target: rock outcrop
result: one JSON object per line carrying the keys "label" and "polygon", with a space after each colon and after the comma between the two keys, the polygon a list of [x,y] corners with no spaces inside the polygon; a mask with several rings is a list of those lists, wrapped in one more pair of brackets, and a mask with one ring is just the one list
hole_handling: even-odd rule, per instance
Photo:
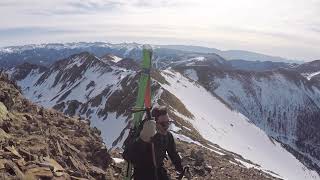
{"label": "rock outcrop", "polygon": [[34,104],[23,97],[14,82],[10,81],[5,74],[1,74],[0,77],[0,179],[79,179],[83,178],[88,179],[107,179],[107,169],[112,161],[100,135],[100,131],[95,128],[91,128],[88,120],[74,117],[66,117],[63,113],[50,109],[45,109]]}

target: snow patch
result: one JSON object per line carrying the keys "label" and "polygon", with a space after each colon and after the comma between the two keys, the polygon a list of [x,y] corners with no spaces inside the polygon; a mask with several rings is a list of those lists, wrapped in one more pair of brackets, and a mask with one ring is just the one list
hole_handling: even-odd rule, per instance
{"label": "snow patch", "polygon": [[177,132],[181,130],[182,129],[176,126],[176,125],[172,123],[169,128],[170,128],[171,131]]}
{"label": "snow patch", "polygon": [[111,57],[114,59],[112,61],[116,63],[122,60],[123,59],[117,56],[113,55]]}
{"label": "snow patch", "polygon": [[112,158],[116,164],[118,164],[124,162],[126,160],[119,158]]}
{"label": "snow patch", "polygon": [[313,79],[311,78],[313,77],[319,74],[320,74],[320,71],[317,71],[319,72],[315,72],[310,74],[302,74],[309,80]]}
{"label": "snow patch", "polygon": [[285,179],[301,180],[306,179],[320,179],[319,175],[315,171],[309,170],[291,154],[278,143],[276,142],[272,142],[264,132],[249,121],[246,117],[239,113],[231,110],[212,95],[206,90],[200,86],[196,86],[186,78],[178,73],[166,70],[162,75],[170,85],[162,84],[162,87],[175,95],[179,99],[194,116],[194,119],[188,120],[198,131],[202,136],[213,143],[217,144],[223,148],[241,155],[246,159],[248,159],[260,165],[263,169],[272,171],[278,174]]}
{"label": "snow patch", "polygon": [[97,114],[97,109],[91,117],[90,116],[91,126],[98,128],[101,132],[101,135],[106,146],[109,147],[121,147],[128,133],[127,131],[123,137],[123,139],[114,146],[113,146],[113,142],[119,137],[120,133],[121,130],[125,128],[127,124],[126,121],[126,117],[121,116],[117,117],[116,113],[108,113],[107,119],[103,120],[103,117],[99,117]]}
{"label": "snow patch", "polygon": [[206,60],[205,59],[205,57],[194,57],[196,58],[192,58],[191,60],[202,61]]}
{"label": "snow patch", "polygon": [[176,133],[172,131],[171,132],[174,137],[175,138],[185,142],[190,143],[196,144],[202,146],[203,146],[200,142],[192,140],[192,139],[184,135]]}
{"label": "snow patch", "polygon": [[199,81],[197,80],[199,79],[197,73],[194,69],[188,69],[184,71],[184,74],[191,79],[195,81]]}

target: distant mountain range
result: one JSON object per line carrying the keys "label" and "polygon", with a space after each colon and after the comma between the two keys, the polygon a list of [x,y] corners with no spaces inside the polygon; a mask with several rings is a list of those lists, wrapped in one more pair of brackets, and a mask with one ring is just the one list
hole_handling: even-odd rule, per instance
{"label": "distant mountain range", "polygon": [[222,51],[218,49],[199,46],[195,46],[177,45],[164,45],[160,46],[160,47],[164,48],[182,50],[183,51],[187,51],[205,53],[214,53],[219,55],[225,59],[228,60],[237,60],[258,61],[269,61],[276,62],[295,63],[301,63],[304,61],[293,60],[280,57],[267,55],[248,51],[240,50],[230,50]]}
{"label": "distant mountain range", "polygon": [[[100,57],[106,54],[112,54],[121,58],[130,58],[136,60],[140,60],[141,56],[141,51],[142,45],[135,43],[127,43],[115,44],[100,42],[89,43],[85,42],[81,42],[77,43],[69,43],[59,44],[55,43],[49,44],[14,46],[0,48],[0,67],[13,67],[28,61],[29,63],[47,66],[60,59],[68,58],[68,56],[86,51],[91,53],[98,57]],[[155,57],[163,60],[163,58],[176,60],[176,55],[185,55],[194,53],[207,54],[206,56],[210,56],[210,54],[218,55],[227,60],[261,61],[266,61],[288,63],[302,63],[300,62],[278,57],[270,56],[247,51],[235,50],[223,51],[216,49],[197,46],[169,45],[153,45]]]}

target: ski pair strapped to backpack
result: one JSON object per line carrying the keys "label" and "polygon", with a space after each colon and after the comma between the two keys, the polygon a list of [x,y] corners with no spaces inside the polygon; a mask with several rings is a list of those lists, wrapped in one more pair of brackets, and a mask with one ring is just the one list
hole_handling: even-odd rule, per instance
{"label": "ski pair strapped to backpack", "polygon": [[[134,117],[133,120],[133,125],[132,129],[133,137],[138,137],[140,132],[139,133],[140,129],[139,130],[140,125],[143,120],[143,116],[146,111],[146,119],[149,120],[151,119],[151,75],[150,77],[151,72],[151,68],[152,50],[151,46],[147,45],[143,45],[143,59],[141,65],[141,71],[142,69],[140,76],[138,90],[138,95],[136,101],[135,108],[133,108]],[[128,162],[127,163],[127,171],[124,180],[131,180],[133,173],[133,167],[132,163]]]}

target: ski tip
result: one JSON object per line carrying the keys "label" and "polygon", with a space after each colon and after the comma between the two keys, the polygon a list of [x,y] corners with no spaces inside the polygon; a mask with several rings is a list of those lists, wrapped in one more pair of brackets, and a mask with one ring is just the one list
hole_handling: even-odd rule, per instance
{"label": "ski tip", "polygon": [[151,45],[148,44],[144,44],[143,47],[143,49],[152,51],[152,49]]}

